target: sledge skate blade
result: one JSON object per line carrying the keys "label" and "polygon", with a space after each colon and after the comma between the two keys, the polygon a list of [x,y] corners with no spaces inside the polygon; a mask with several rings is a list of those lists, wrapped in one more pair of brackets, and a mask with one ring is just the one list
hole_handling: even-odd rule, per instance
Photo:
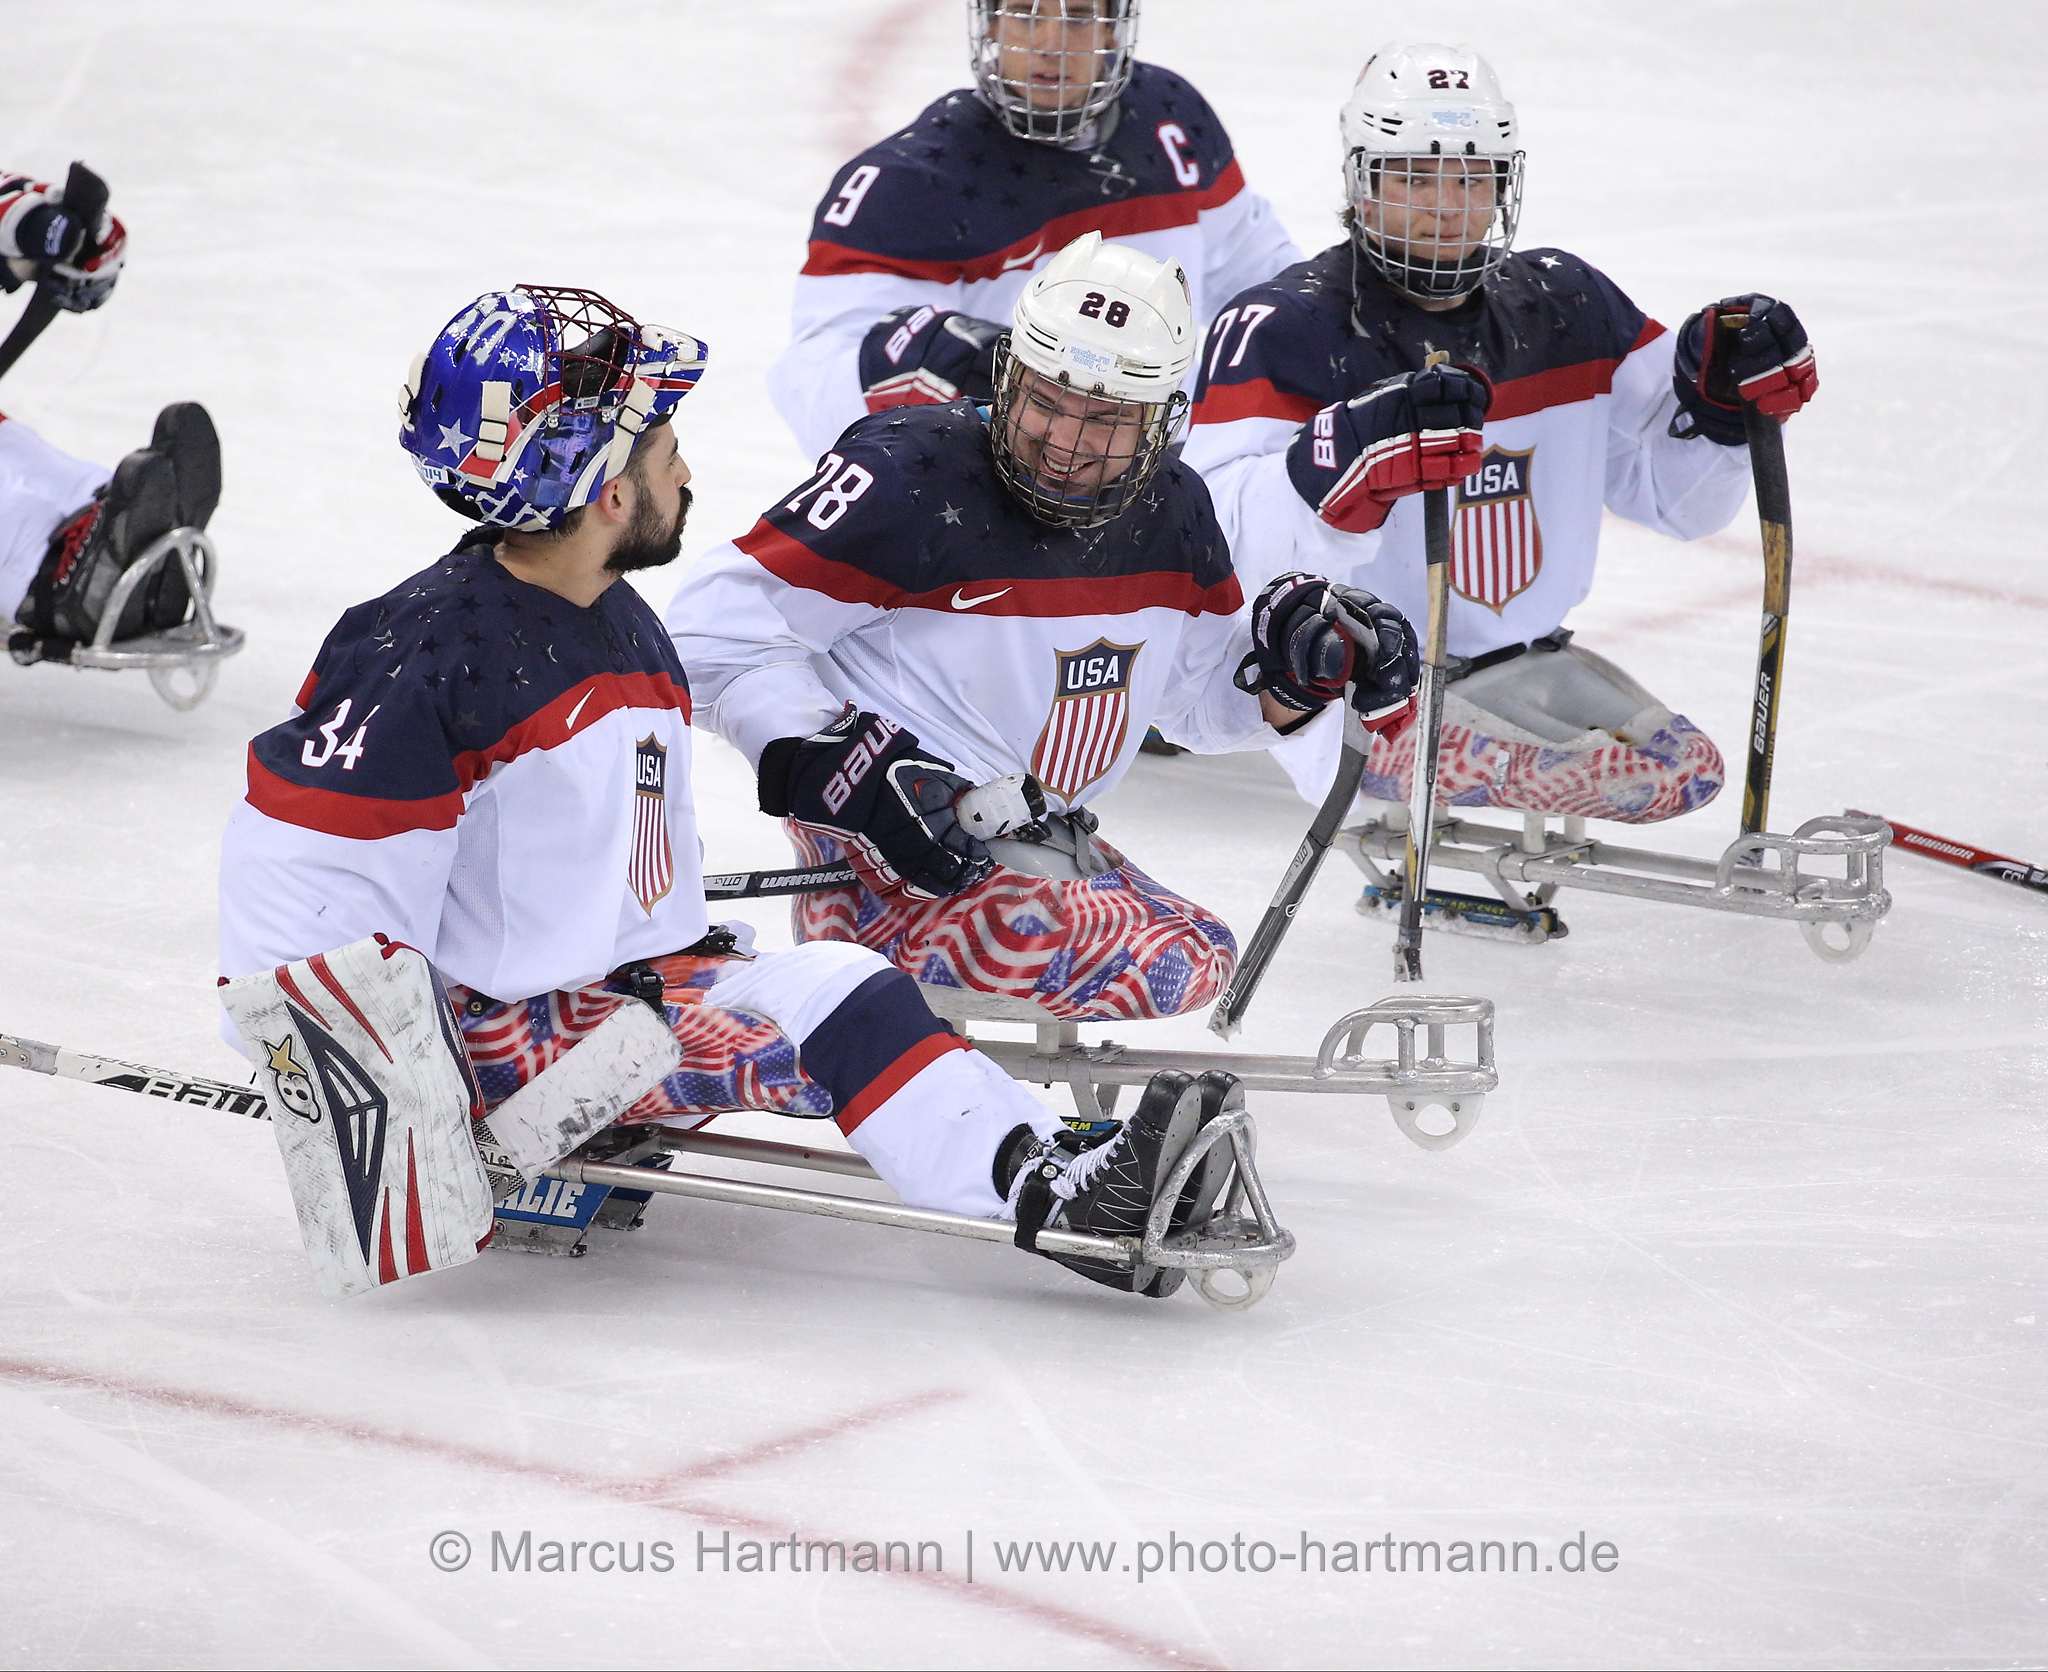
{"label": "sledge skate blade", "polygon": [[[1565,937],[1570,931],[1556,913],[1547,906],[1521,913],[1502,901],[1432,889],[1423,896],[1423,928],[1530,947]],[[1361,916],[1398,916],[1402,891],[1368,884],[1355,905]]]}
{"label": "sledge skate blade", "polygon": [[[1255,1166],[1256,1130],[1243,1106],[1241,1087],[1232,1089],[1220,1112],[1200,1126],[1169,1172],[1148,1219],[1139,1254],[1145,1264],[1189,1274],[1200,1297],[1219,1310],[1241,1310],[1257,1303],[1270,1289],[1279,1264],[1295,1252],[1295,1238],[1279,1225]],[[1186,1230],[1168,1230],[1176,1207],[1189,1187],[1218,1194],[1227,1175],[1230,1190],[1222,1208],[1191,1214]],[[1232,1289],[1217,1281],[1224,1271],[1235,1274],[1243,1289]]]}

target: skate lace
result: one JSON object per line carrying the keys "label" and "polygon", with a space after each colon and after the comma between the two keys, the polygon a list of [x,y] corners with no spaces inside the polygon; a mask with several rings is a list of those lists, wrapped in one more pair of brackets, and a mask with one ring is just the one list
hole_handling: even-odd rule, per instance
{"label": "skate lace", "polygon": [[1090,1187],[1096,1176],[1120,1153],[1126,1133],[1120,1128],[1109,1140],[1083,1152],[1066,1166],[1059,1177],[1049,1182],[1053,1193],[1065,1201],[1070,1201]]}

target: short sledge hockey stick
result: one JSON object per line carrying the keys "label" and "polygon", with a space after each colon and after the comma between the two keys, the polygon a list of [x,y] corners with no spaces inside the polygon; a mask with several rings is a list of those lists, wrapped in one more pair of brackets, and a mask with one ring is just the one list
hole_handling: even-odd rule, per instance
{"label": "short sledge hockey stick", "polygon": [[[0,377],[5,374],[52,321],[59,310],[54,297],[54,287],[46,280],[40,280],[21,315],[0,347]],[[74,161],[70,167],[61,201],[66,212],[76,216],[85,227],[88,243],[95,235],[109,196],[105,181],[81,162]]]}
{"label": "short sledge hockey stick", "polygon": [[1346,699],[1343,744],[1335,780],[1289,864],[1270,903],[1211,1014],[1208,1027],[1220,1037],[1228,1040],[1238,1032],[1247,1008],[1355,798],[1367,763],[1370,740],[1358,715]]}
{"label": "short sledge hockey stick", "polygon": [[816,891],[849,885],[858,879],[850,863],[838,862],[816,867],[707,875],[703,880],[705,897],[709,901],[736,900]]}
{"label": "short sledge hockey stick", "polygon": [[106,1059],[33,1040],[0,1034],[0,1064],[261,1120],[269,1118],[266,1096],[252,1087],[184,1076],[115,1059]]}
{"label": "short sledge hockey stick", "polygon": [[1880,818],[1890,829],[1894,845],[1919,855],[2048,895],[2048,870],[1943,837],[1875,815],[1849,808],[1850,816]]}
{"label": "short sledge hockey stick", "polygon": [[1452,550],[1449,489],[1431,489],[1423,494],[1428,615],[1415,722],[1416,735],[1409,803],[1409,829],[1404,861],[1403,893],[1394,948],[1394,973],[1396,981],[1422,980],[1421,947],[1428,861],[1433,835],[1436,783],[1441,744],[1447,652],[1449,573]]}
{"label": "short sledge hockey stick", "polygon": [[[1745,400],[1741,407],[1758,509],[1765,570],[1761,635],[1751,715],[1741,820],[1742,835],[1759,834],[1766,829],[1780,706],[1793,551],[1789,489],[1782,425]],[[1747,316],[1721,316],[1723,330],[1739,330]]]}

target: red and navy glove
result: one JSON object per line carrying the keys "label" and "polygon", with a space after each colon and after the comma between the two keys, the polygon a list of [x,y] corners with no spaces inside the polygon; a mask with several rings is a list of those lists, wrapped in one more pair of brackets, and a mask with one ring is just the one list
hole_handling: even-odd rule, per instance
{"label": "red and navy glove", "polygon": [[914,736],[895,723],[849,704],[837,719],[812,737],[776,739],[764,748],[757,771],[761,811],[813,827],[839,839],[861,880],[877,895],[927,901],[957,894],[984,880],[994,867],[985,845],[963,827],[954,809],[958,798],[973,786],[947,763],[924,752]]}
{"label": "red and navy glove", "polygon": [[91,229],[63,204],[61,189],[16,176],[0,182],[0,251],[8,257],[0,267],[0,288],[10,291],[33,279],[47,284],[58,307],[75,312],[89,311],[103,304],[115,286],[125,254],[126,232],[118,218],[104,212]]}
{"label": "red and navy glove", "polygon": [[[1687,318],[1676,340],[1673,385],[1681,412],[1672,422],[1671,434],[1683,440],[1700,435],[1727,447],[1746,443],[1742,410],[1745,402],[1781,422],[1802,408],[1817,390],[1817,369],[1804,327],[1789,305],[1759,293],[1727,298]],[[1725,329],[1720,321],[1730,317],[1744,320],[1739,329]]]}
{"label": "red and navy glove", "polygon": [[858,367],[868,410],[877,411],[902,405],[943,404],[963,397],[978,401],[993,401],[994,350],[1006,327],[959,312],[926,305],[899,308],[876,323],[862,341]]}
{"label": "red and navy glove", "polygon": [[1252,614],[1253,651],[1240,666],[1234,679],[1241,690],[1267,694],[1305,719],[1346,693],[1370,730],[1385,730],[1401,723],[1419,680],[1420,658],[1415,632],[1400,611],[1363,589],[1331,583],[1311,575],[1290,572],[1269,582],[1255,601]]}
{"label": "red and navy glove", "polygon": [[1364,533],[1380,527],[1397,499],[1423,490],[1448,487],[1479,470],[1485,449],[1481,433],[1491,395],[1491,382],[1473,367],[1443,365],[1386,379],[1360,397],[1325,408],[1304,425],[1287,452],[1287,469],[1295,489],[1324,521],[1345,532]]}

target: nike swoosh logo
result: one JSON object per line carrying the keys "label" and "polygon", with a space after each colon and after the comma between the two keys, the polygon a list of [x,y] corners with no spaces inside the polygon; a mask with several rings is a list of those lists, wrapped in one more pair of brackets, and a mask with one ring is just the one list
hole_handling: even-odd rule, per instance
{"label": "nike swoosh logo", "polygon": [[586,692],[585,697],[579,701],[567,718],[564,731],[573,731],[578,717],[594,692]]}
{"label": "nike swoosh logo", "polygon": [[982,596],[973,598],[966,597],[964,588],[958,588],[950,601],[951,607],[957,610],[965,610],[1003,596],[1014,588],[1007,587]]}
{"label": "nike swoosh logo", "polygon": [[1043,243],[1042,238],[1029,252],[1022,256],[1005,260],[1002,264],[1001,270],[1005,272],[1031,265],[1043,251]]}

